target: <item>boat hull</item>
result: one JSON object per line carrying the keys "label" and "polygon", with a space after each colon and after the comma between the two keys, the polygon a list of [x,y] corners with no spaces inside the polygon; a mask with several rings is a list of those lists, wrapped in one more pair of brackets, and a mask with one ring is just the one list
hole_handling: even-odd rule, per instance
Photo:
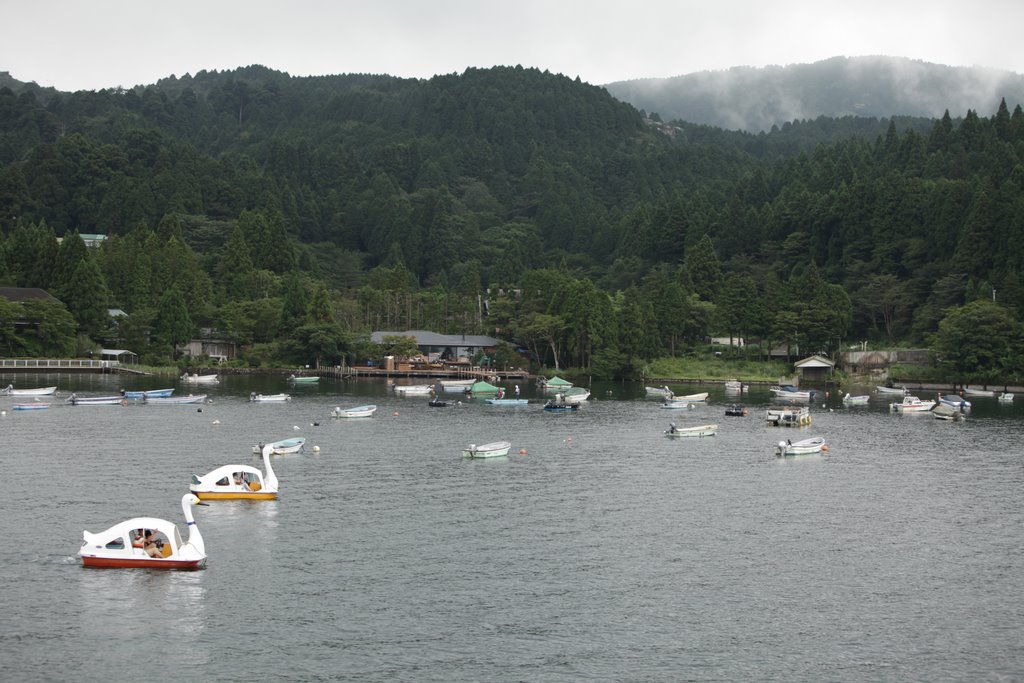
{"label": "boat hull", "polygon": [[82,556],[83,566],[99,568],[137,568],[167,570],[198,570],[205,567],[206,557],[199,560],[177,560],[150,558],[108,558],[93,556]]}
{"label": "boat hull", "polygon": [[201,500],[276,500],[278,497],[278,492],[274,491],[236,492],[206,492],[194,489],[189,490]]}
{"label": "boat hull", "polygon": [[51,405],[48,403],[40,403],[36,404],[35,403],[31,404],[15,404],[12,406],[12,410],[39,410],[48,409]]}
{"label": "boat hull", "polygon": [[147,397],[144,399],[146,404],[159,405],[182,405],[197,404],[205,402],[207,395],[203,395],[174,397],[175,396],[161,397]]}
{"label": "boat hull", "polygon": [[717,425],[702,425],[700,426],[682,428],[678,428],[674,431],[665,431],[667,437],[698,437],[715,436],[717,429]]}

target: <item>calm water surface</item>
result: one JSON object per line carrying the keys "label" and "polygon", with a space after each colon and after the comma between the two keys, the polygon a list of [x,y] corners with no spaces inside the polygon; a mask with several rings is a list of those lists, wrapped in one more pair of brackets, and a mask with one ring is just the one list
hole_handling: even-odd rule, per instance
{"label": "calm water surface", "polygon": [[[505,409],[472,401],[451,409],[428,408],[425,397],[396,398],[379,382],[321,382],[321,386],[289,388],[280,378],[227,378],[203,406],[70,407],[59,396],[47,411],[10,411],[11,397],[0,398],[6,488],[0,527],[8,549],[0,569],[0,667],[6,680],[129,680],[147,674],[164,680],[555,681],[737,680],[838,681],[1022,680],[1024,670],[1024,407],[977,398],[973,416],[962,424],[888,413],[885,400],[855,409],[814,405],[812,427],[790,431],[763,425],[767,391],[745,397],[750,417],[724,417],[725,394],[712,387],[711,403],[691,411],[664,411],[637,386],[602,385],[577,414],[544,414],[539,404]],[[232,462],[260,465],[251,445],[297,435],[308,437],[306,452],[274,459],[282,491],[279,502],[220,502],[194,509],[210,555],[207,570],[192,573],[83,569],[76,555],[84,528],[96,532],[135,515],[157,516],[181,523],[180,499],[192,476]],[[91,375],[7,375],[0,382],[25,387],[59,384],[63,396],[169,386],[167,381]],[[780,439],[819,435],[831,445],[827,455],[776,459],[770,449]],[[491,460],[464,460],[460,448],[496,440],[511,440],[514,456]],[[670,419],[681,425],[717,422],[716,438],[667,440],[661,433]],[[330,408],[371,403],[381,406],[370,420],[332,420]],[[249,404],[249,391],[293,393],[289,404]]]}

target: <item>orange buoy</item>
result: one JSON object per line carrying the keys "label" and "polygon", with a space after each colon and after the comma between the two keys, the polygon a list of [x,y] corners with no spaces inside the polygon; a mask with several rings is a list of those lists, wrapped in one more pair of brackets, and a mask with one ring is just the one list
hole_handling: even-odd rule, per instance
{"label": "orange buoy", "polygon": [[391,414],[394,416],[399,416],[399,412],[397,411],[395,411]]}
{"label": "orange buoy", "polygon": [[824,452],[828,452],[829,450],[828,446],[826,445],[822,445],[821,450]]}
{"label": "orange buoy", "polygon": [[522,455],[526,455],[527,453],[526,448],[525,450],[524,448],[519,450],[519,454]]}

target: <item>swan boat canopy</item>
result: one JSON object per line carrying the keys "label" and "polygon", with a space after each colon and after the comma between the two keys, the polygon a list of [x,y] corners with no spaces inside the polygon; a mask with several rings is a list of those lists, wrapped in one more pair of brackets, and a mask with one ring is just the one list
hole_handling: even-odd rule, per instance
{"label": "swan boat canopy", "polygon": [[366,405],[357,407],[347,408],[335,407],[331,413],[331,417],[344,418],[357,418],[372,417],[377,408],[377,405]]}
{"label": "swan boat canopy", "polygon": [[3,395],[20,396],[41,396],[52,395],[56,394],[57,386],[27,389],[14,389],[13,385],[9,384],[8,386],[0,391]]}
{"label": "swan boat canopy", "polygon": [[190,492],[202,500],[240,499],[257,500],[272,500],[278,497],[279,483],[270,461],[270,456],[273,451],[273,444],[263,446],[262,453],[266,474],[254,467],[240,464],[222,466],[202,476],[192,475]]}
{"label": "swan boat canopy", "polygon": [[[207,505],[194,495],[189,493],[182,496],[181,503],[184,517],[189,530],[188,539],[183,543],[176,524],[166,520],[148,517],[140,517],[127,520],[98,533],[83,531],[83,543],[78,553],[86,567],[114,568],[142,568],[192,570],[204,568],[207,558],[204,542],[190,508],[194,505]],[[151,531],[159,551],[153,557],[140,545],[146,531]]]}

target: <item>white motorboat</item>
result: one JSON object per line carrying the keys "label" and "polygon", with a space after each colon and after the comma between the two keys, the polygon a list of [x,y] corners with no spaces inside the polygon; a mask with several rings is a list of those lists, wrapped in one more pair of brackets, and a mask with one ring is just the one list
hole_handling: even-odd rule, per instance
{"label": "white motorboat", "polygon": [[183,542],[175,524],[162,519],[146,517],[131,518],[99,533],[83,532],[83,543],[78,553],[85,567],[171,569],[190,570],[203,568],[207,559],[204,542],[191,510],[192,505],[207,505],[191,492],[181,498],[182,509],[189,533],[187,541]]}
{"label": "white motorboat", "polygon": [[119,395],[101,396],[79,396],[73,392],[66,400],[66,402],[76,406],[122,405],[127,405],[128,401],[124,397]]}
{"label": "white motorboat", "polygon": [[431,394],[434,388],[432,384],[421,384],[417,385],[395,385],[393,388],[396,393],[403,396],[420,395],[426,395]]}
{"label": "white motorboat", "polygon": [[459,392],[463,392],[477,381],[474,377],[469,379],[460,379],[456,380],[452,379],[442,379],[439,381],[441,386],[444,391]]}
{"label": "white motorboat", "polygon": [[775,426],[803,426],[811,423],[811,415],[808,407],[804,406],[771,406],[766,411],[766,422]]}
{"label": "white motorboat", "polygon": [[851,396],[848,392],[843,399],[844,404],[849,405],[864,405],[868,404],[870,396],[866,395],[861,395]]}
{"label": "white motorboat", "polygon": [[965,414],[959,409],[942,402],[941,402],[932,409],[931,414],[937,419],[952,421],[965,419]]}
{"label": "white motorboat", "polygon": [[26,389],[15,389],[11,383],[5,388],[0,390],[0,394],[15,396],[43,396],[52,395],[56,394],[57,386]]}
{"label": "white motorboat", "polygon": [[745,391],[749,389],[749,385],[743,383],[737,380],[729,380],[724,383],[724,387],[727,392],[740,392]]}
{"label": "white motorboat", "polygon": [[775,448],[775,454],[780,457],[787,456],[815,454],[828,451],[828,448],[823,437],[813,437],[795,442],[788,440],[779,442]]}
{"label": "white motorboat", "polygon": [[178,396],[157,396],[144,398],[147,405],[175,405],[198,404],[204,403],[207,398],[207,394],[200,394],[194,395],[193,394]]}
{"label": "white motorboat", "polygon": [[672,396],[673,392],[666,386],[660,387],[645,386],[645,392],[647,396],[662,397]]}
{"label": "white motorboat", "polygon": [[972,407],[972,404],[961,396],[954,394],[944,395],[939,397],[939,403],[956,409],[961,412],[965,413],[970,411]]}
{"label": "white motorboat", "polygon": [[496,442],[480,445],[470,444],[467,448],[462,451],[463,456],[469,458],[484,458],[506,456],[511,446],[511,442]]}
{"label": "white motorboat", "polygon": [[877,385],[875,390],[879,393],[886,394],[891,394],[902,395],[904,396],[908,394],[908,390],[902,387],[889,387],[881,385]]}
{"label": "white motorboat", "polygon": [[591,393],[589,390],[578,388],[572,388],[568,392],[561,394],[562,400],[567,403],[581,403],[585,401],[590,397]]}
{"label": "white motorboat", "polygon": [[253,392],[250,395],[250,402],[263,403],[283,403],[291,400],[291,396],[287,393],[271,394],[272,395],[257,394]]}
{"label": "white motorboat", "polygon": [[335,407],[331,414],[332,417],[341,418],[365,418],[372,417],[377,408],[377,405],[365,405],[349,408]]}
{"label": "white motorboat", "polygon": [[674,423],[670,423],[670,427],[663,432],[667,437],[694,437],[715,436],[718,424],[709,424],[686,427],[677,427]]}
{"label": "white motorboat", "polygon": [[301,450],[306,442],[305,437],[295,437],[269,443],[265,443],[261,442],[252,448],[254,453],[259,454],[263,452],[265,448],[270,448],[272,455],[283,455],[296,453]]}
{"label": "white motorboat", "polygon": [[675,395],[671,398],[674,400],[684,400],[692,402],[702,402],[707,400],[709,395],[708,392],[703,392],[686,395]]}
{"label": "white motorboat", "polygon": [[180,378],[182,382],[197,383],[219,383],[219,378],[217,374],[208,374],[204,375],[184,373]]}
{"label": "white motorboat", "polygon": [[995,397],[997,393],[993,390],[978,389],[969,387],[964,387],[963,391],[964,395],[967,395],[979,397]]}
{"label": "white motorboat", "polygon": [[802,391],[794,389],[782,387],[772,387],[770,390],[778,400],[791,401],[808,401],[812,399],[813,391]]}
{"label": "white motorboat", "polygon": [[904,397],[902,403],[893,403],[889,405],[892,412],[909,413],[918,413],[927,412],[935,408],[936,402],[930,400],[924,401],[916,396],[909,395]]}
{"label": "white motorboat", "polygon": [[697,406],[692,401],[685,399],[678,399],[670,398],[661,404],[662,409],[672,409],[677,410],[681,409],[688,410],[693,409]]}

